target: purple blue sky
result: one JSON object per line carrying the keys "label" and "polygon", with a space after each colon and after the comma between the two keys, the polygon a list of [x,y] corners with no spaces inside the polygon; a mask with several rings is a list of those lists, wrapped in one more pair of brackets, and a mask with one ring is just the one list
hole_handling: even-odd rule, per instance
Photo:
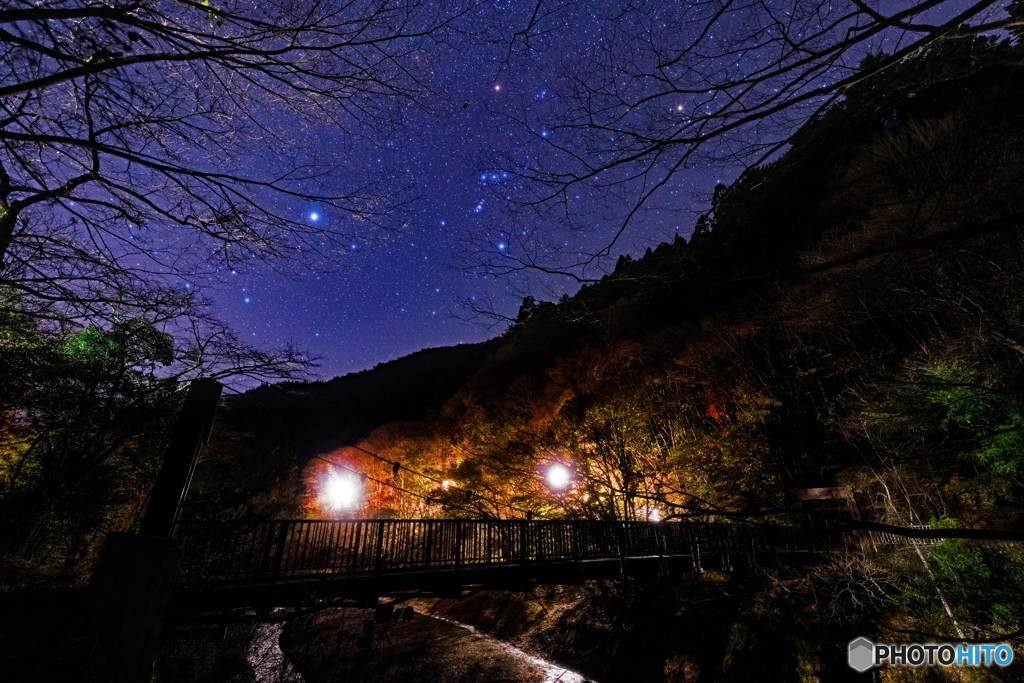
{"label": "purple blue sky", "polygon": [[[666,30],[657,2],[618,23],[609,21],[619,2],[546,4],[527,41],[512,36],[529,25],[535,3],[500,0],[482,6],[441,43],[429,42],[409,56],[406,67],[434,91],[412,101],[395,103],[387,126],[388,134],[355,136],[346,130],[315,129],[296,136],[313,154],[343,157],[338,180],[341,185],[375,177],[403,190],[404,205],[398,216],[403,226],[378,240],[352,244],[342,258],[318,272],[275,273],[261,266],[240,274],[226,273],[211,292],[221,315],[251,342],[270,348],[289,342],[319,358],[321,379],[364,369],[422,348],[480,341],[500,333],[504,327],[486,316],[473,316],[474,306],[514,316],[525,293],[545,300],[575,291],[578,284],[568,278],[531,276],[489,277],[479,264],[530,250],[558,261],[599,250],[614,234],[633,199],[582,186],[569,190],[564,204],[513,213],[506,197],[520,197],[523,186],[508,169],[552,161],[562,132],[557,125],[569,108],[566,97],[578,76],[601,75],[594,62],[633,58],[615,53],[626,43],[608,33],[615,30]],[[706,208],[716,182],[728,182],[737,173],[735,164],[694,163],[671,178],[605,259],[584,274],[598,277],[620,253],[638,254],[678,233],[688,235],[697,215]],[[294,207],[310,225],[334,226],[344,218],[319,205]],[[756,64],[741,51],[722,60],[722,67],[744,72]],[[693,100],[661,101],[665,116],[685,116]]]}

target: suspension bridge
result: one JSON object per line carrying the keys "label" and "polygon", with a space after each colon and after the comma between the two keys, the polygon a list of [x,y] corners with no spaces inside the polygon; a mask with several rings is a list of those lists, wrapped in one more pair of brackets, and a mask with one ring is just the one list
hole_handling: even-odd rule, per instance
{"label": "suspension bridge", "polygon": [[[589,579],[799,563],[827,552],[864,543],[887,544],[893,541],[877,535],[840,531],[815,524],[783,526],[721,522],[456,519],[297,519],[225,523],[182,522],[179,517],[200,449],[209,436],[221,386],[212,380],[195,380],[190,387],[138,534],[110,533],[104,541],[93,576],[91,619],[111,681],[149,681],[154,653],[166,622],[204,612],[217,622],[230,612],[266,615],[277,607],[309,607],[344,600],[375,606],[380,598],[419,595],[460,596],[470,589],[523,589],[538,583],[577,583]],[[427,476],[366,451],[399,471]]]}
{"label": "suspension bridge", "polygon": [[372,519],[364,520],[275,520],[247,523],[211,524],[198,523],[178,524],[175,536],[182,553],[177,572],[173,603],[210,609],[300,606],[331,598],[375,601],[380,595],[457,595],[467,589],[523,589],[535,583],[574,583],[593,578],[610,578],[676,571],[694,571],[797,563],[865,540],[826,528],[756,525],[719,522],[642,522],[563,520],[422,520]]}

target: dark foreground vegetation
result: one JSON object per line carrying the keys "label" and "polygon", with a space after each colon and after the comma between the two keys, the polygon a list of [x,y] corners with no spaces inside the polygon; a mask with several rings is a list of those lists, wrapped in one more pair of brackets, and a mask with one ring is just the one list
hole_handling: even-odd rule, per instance
{"label": "dark foreground vegetation", "polygon": [[[525,300],[517,323],[492,346],[444,352],[412,372],[393,405],[384,396],[374,412],[358,406],[381,374],[319,386],[284,384],[230,401],[198,471],[186,517],[207,518],[337,515],[320,491],[324,477],[349,469],[372,476],[357,514],[394,517],[461,516],[616,519],[721,518],[770,521],[783,511],[806,510],[814,519],[861,520],[953,530],[1021,530],[1024,474],[1024,91],[1021,47],[1010,40],[952,39],[850,89],[844,100],[804,126],[785,155],[723,188],[690,239],[662,245],[636,261],[624,256],[612,275],[555,304]],[[1024,619],[1024,558],[1017,544],[950,540],[897,552],[853,551],[801,570],[693,577],[651,584],[593,585],[575,593],[551,594],[540,612],[522,595],[439,606],[607,680],[704,680],[832,680],[845,674],[844,643],[859,634],[877,641],[968,640],[1020,643]],[[0,542],[12,565],[75,573],[87,567],[103,531],[132,528],[145,501],[176,397],[152,368],[166,348],[163,338],[136,324],[58,334],[21,321],[16,300],[4,307],[0,463]],[[883,670],[881,680],[1012,680],[1015,671]],[[543,476],[554,463],[568,468],[571,483],[554,491]],[[829,489],[811,502],[807,489]]]}

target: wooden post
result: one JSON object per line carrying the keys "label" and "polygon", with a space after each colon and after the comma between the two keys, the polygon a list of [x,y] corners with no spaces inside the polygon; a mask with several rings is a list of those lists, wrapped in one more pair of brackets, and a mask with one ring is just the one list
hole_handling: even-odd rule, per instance
{"label": "wooden post", "polygon": [[170,537],[180,512],[180,507],[187,494],[201,446],[208,441],[222,387],[218,382],[210,379],[196,379],[191,382],[184,404],[178,418],[140,528],[140,534],[145,535]]}
{"label": "wooden post", "polygon": [[91,583],[91,618],[110,680],[116,683],[143,683],[152,679],[152,664],[166,608],[172,593],[179,563],[179,551],[171,536],[192,476],[200,447],[208,440],[222,385],[210,379],[198,379],[191,383],[165,455],[163,463],[138,534],[107,534]]}
{"label": "wooden post", "polygon": [[178,549],[171,538],[112,533],[105,538],[91,582],[91,623],[109,679],[112,683],[146,683],[152,679],[152,666],[166,611],[173,589],[179,561]]}

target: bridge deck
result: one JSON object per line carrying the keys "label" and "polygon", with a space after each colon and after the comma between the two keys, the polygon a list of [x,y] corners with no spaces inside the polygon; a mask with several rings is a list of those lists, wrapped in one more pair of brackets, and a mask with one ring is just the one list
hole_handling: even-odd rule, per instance
{"label": "bridge deck", "polygon": [[179,575],[176,601],[214,606],[254,604],[297,605],[329,595],[367,596],[422,591],[445,594],[464,586],[522,586],[526,582],[569,583],[588,578],[607,578],[671,568],[687,570],[776,563],[841,546],[846,541],[823,529],[754,526],[727,523],[476,520],[273,520],[254,523],[180,525],[176,534],[184,553]]}

